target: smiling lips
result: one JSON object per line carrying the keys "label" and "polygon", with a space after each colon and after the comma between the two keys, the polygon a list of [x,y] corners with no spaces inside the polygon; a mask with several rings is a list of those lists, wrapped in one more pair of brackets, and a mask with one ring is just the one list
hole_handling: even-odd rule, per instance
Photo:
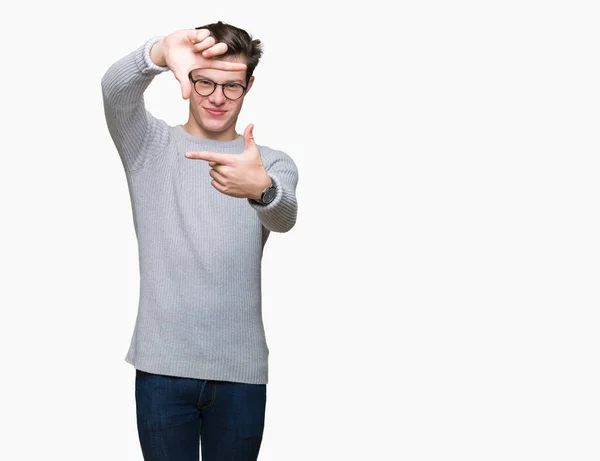
{"label": "smiling lips", "polygon": [[213,110],[206,108],[204,108],[206,112],[210,115],[215,116],[221,116],[225,114],[227,112],[225,111],[217,110]]}

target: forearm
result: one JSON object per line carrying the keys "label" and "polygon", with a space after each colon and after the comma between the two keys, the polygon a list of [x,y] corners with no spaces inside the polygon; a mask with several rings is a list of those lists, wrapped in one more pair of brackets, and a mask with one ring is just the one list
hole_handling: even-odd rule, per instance
{"label": "forearm", "polygon": [[[147,42],[143,45],[119,60],[109,67],[103,76],[101,81],[103,97],[109,108],[115,108],[140,104],[143,104],[143,93],[157,74],[167,71],[169,68],[159,66],[151,60],[148,52],[150,48],[155,49],[157,41],[160,41],[160,37],[155,37]],[[160,58],[160,53],[155,51],[156,60]]]}
{"label": "forearm", "polygon": [[150,60],[149,51],[158,38],[153,38],[112,65],[106,72],[102,79],[102,91],[106,121],[110,134],[121,157],[126,170],[133,171],[139,169],[151,158],[161,151],[168,142],[168,131],[165,123],[156,119],[147,111],[145,107],[143,94],[155,76],[169,69],[158,66]]}

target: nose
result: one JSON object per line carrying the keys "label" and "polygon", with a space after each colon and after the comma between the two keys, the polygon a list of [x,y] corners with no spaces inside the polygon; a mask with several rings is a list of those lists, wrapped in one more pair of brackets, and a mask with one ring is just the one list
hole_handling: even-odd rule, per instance
{"label": "nose", "polygon": [[224,96],[223,87],[219,85],[217,85],[217,87],[213,93],[209,96],[209,100],[212,104],[216,105],[220,105],[224,103],[226,101],[226,97]]}

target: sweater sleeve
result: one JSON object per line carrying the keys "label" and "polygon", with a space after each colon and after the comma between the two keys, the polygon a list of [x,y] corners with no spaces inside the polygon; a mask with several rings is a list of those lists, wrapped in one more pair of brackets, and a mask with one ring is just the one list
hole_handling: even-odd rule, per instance
{"label": "sweater sleeve", "polygon": [[277,154],[273,159],[265,168],[276,190],[276,196],[274,200],[267,205],[263,205],[251,199],[248,199],[251,207],[256,211],[258,216],[264,227],[273,232],[286,232],[293,228],[296,222],[297,214],[297,208],[296,189],[298,181],[298,173],[297,168],[293,160],[285,153],[278,151],[271,151]]}
{"label": "sweater sleeve", "polygon": [[169,142],[169,133],[168,126],[165,122],[154,117],[145,107],[143,93],[157,74],[170,70],[169,68],[157,66],[151,61],[149,53],[151,48],[162,37],[153,37],[137,49],[114,63],[105,73],[102,78],[101,83],[106,121],[109,131],[126,171],[133,171],[141,169],[147,162],[162,152]]}

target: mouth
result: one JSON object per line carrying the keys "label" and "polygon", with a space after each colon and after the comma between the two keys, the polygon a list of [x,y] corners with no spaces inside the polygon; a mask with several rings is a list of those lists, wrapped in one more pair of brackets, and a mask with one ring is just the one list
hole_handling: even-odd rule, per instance
{"label": "mouth", "polygon": [[224,115],[227,111],[213,109],[203,108],[209,115],[217,117],[220,116]]}

